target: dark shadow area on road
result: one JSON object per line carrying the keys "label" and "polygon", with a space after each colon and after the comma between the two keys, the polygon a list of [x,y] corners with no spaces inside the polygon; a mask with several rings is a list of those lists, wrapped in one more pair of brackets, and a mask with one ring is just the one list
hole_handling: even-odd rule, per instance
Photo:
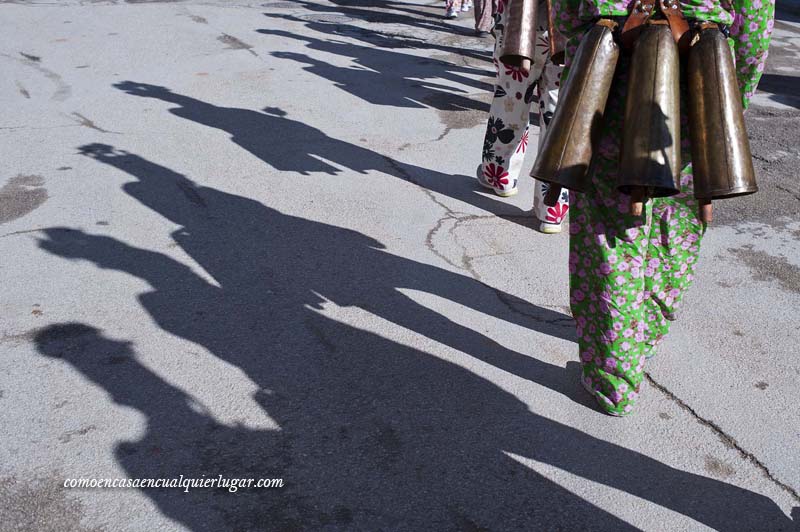
{"label": "dark shadow area on road", "polygon": [[292,0],[296,7],[313,14],[305,17],[309,20],[324,20],[339,21],[347,18],[364,21],[379,28],[381,24],[397,24],[427,32],[441,32],[448,35],[463,36],[474,36],[474,31],[470,28],[465,28],[452,23],[444,18],[445,11],[443,2],[435,4],[435,8],[427,8],[423,6],[412,6],[407,3],[376,0],[332,0],[325,4],[301,0]]}
{"label": "dark shadow area on road", "polygon": [[800,108],[800,77],[774,74],[763,74],[759,82],[758,87],[759,92],[763,92],[770,93],[770,99],[779,103],[796,108]]}
{"label": "dark shadow area on road", "polygon": [[[352,38],[374,48],[389,49],[421,49],[449,54],[453,54],[453,58],[462,58],[459,62],[464,62],[463,57],[486,63],[487,71],[491,68],[492,52],[494,41],[490,39],[482,38],[475,41],[483,50],[459,46],[463,38],[456,39],[454,34],[452,44],[432,42],[430,40],[406,34],[392,33],[374,25],[367,27],[341,22],[326,22],[303,16],[287,14],[265,13],[266,17],[272,21],[279,22],[282,29],[284,22],[302,23],[308,29],[324,35]],[[256,31],[268,34],[281,28],[271,28]],[[478,74],[487,73],[472,67]],[[448,64],[449,68],[454,68],[456,64]],[[414,27],[414,25],[404,24],[404,27]],[[291,35],[296,39],[302,36]],[[448,26],[448,34],[452,34]]]}
{"label": "dark shadow area on road", "polygon": [[175,93],[164,87],[125,81],[114,86],[132,95],[162,100],[177,105],[168,111],[174,115],[229,133],[232,141],[277,170],[285,172],[295,172],[305,175],[316,173],[339,174],[343,170],[333,164],[364,174],[371,170],[382,172],[440,194],[475,206],[488,212],[502,212],[504,218],[528,227],[531,219],[528,212],[508,204],[501,203],[484,193],[478,192],[480,187],[475,177],[447,174],[401,162],[368,149],[330,137],[323,132],[302,122],[290,119],[282,109],[266,107],[262,113],[251,109],[219,107],[188,96]]}
{"label": "dark shadow area on road", "polygon": [[[445,111],[456,111],[473,109],[488,113],[488,104],[467,97],[467,92],[441,82],[452,82],[473,87],[489,94],[493,86],[472,77],[490,75],[491,63],[487,61],[486,68],[477,68],[436,58],[402,53],[371,44],[361,45],[333,38],[321,39],[310,36],[310,32],[299,35],[280,29],[260,29],[259,33],[305,42],[307,49],[337,55],[351,60],[355,66],[338,66],[305,54],[289,52],[272,52],[273,57],[291,60],[303,65],[305,70],[331,82],[335,86],[373,105],[420,108],[429,107]],[[352,26],[307,23],[307,28],[319,32],[335,32],[333,36],[374,40],[378,38],[390,40],[395,45],[399,38]],[[453,58],[460,62],[461,55],[457,49],[446,53],[458,54]],[[422,44],[425,49],[435,49],[436,45]]]}
{"label": "dark shadow area on road", "polygon": [[775,21],[800,22],[800,3],[796,1],[785,1],[776,2],[775,9]]}
{"label": "dark shadow area on road", "polygon": [[96,144],[82,147],[83,154],[132,176],[123,191],[181,228],[172,234],[179,247],[216,280],[218,287],[164,253],[136,248],[116,239],[63,228],[46,229],[40,248],[67,259],[91,261],[99,268],[125,272],[148,283],[151,289],[137,296],[141,305],[164,332],[191,341],[240,370],[261,389],[254,398],[281,430],[259,430],[219,424],[191,395],[171,385],[139,362],[130,342],[112,339],[85,323],[53,325],[37,333],[36,346],[43,355],[64,360],[120,404],[138,410],[147,420],[142,438],[118,445],[115,456],[129,477],[284,477],[286,488],[230,493],[217,490],[142,490],[165,515],[194,532],[220,526],[233,530],[424,530],[533,530],[537,529],[634,530],[631,526],[516,461],[513,453],[659,504],[718,530],[788,530],[792,523],[769,498],[727,483],[684,472],[536,414],[507,391],[456,364],[339,321],[320,311],[327,303],[363,309],[390,322],[585,403],[576,373],[522,355],[409,299],[399,289],[428,292],[486,314],[562,338],[571,338],[573,329],[565,315],[526,304],[525,312],[509,309],[505,295],[469,277],[386,253],[380,243],[358,232],[283,214],[254,200],[196,184],[183,175],[133,154]]}

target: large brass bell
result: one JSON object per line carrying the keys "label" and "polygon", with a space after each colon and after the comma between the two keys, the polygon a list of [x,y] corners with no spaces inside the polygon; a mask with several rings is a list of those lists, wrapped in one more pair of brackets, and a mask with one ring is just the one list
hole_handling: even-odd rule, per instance
{"label": "large brass bell", "polygon": [[666,20],[647,23],[636,41],[630,67],[624,119],[618,182],[618,187],[621,192],[629,194],[637,187],[643,187],[645,197],[660,197],[674,195],[679,191],[678,180],[681,165],[680,146],[680,66],[678,49]]}
{"label": "large brass bell", "polygon": [[695,197],[699,199],[718,199],[754,193],[757,187],[748,138],[745,127],[740,93],[736,80],[736,73],[731,50],[725,37],[715,24],[704,24],[690,50],[688,65],[689,107],[689,122],[692,152]]}
{"label": "large brass bell", "polygon": [[604,111],[619,55],[619,47],[614,41],[612,31],[616,24],[603,18],[584,36],[573,60],[568,77],[562,87],[558,105],[547,130],[530,175],[539,180],[581,192],[588,191],[590,184],[587,173],[601,130]]}

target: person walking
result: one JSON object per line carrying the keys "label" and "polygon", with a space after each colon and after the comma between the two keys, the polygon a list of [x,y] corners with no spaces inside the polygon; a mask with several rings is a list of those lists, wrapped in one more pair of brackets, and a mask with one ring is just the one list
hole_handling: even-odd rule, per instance
{"label": "person walking", "polygon": [[[622,170],[620,160],[627,98],[646,100],[638,93],[629,92],[633,59],[621,52],[614,70],[599,136],[588,171],[585,193],[572,193],[570,219],[570,303],[577,330],[583,384],[605,413],[617,416],[629,415],[642,391],[645,363],[667,334],[693,278],[703,237],[711,218],[711,203],[694,198],[701,181],[694,182],[704,161],[698,157],[693,170],[692,154],[698,150],[721,150],[717,144],[693,147],[689,134],[690,120],[685,102],[695,102],[707,92],[693,87],[690,94],[685,81],[680,85],[680,116],[664,117],[679,124],[680,134],[671,136],[679,157],[676,195],[646,199],[619,190],[618,177]],[[718,32],[706,35],[718,40],[728,34],[736,69],[706,72],[705,84],[721,83],[719,73],[730,73],[729,83],[740,90],[731,100],[738,109],[737,95],[741,97],[741,107],[746,109],[763,71],[774,21],[774,0],[733,0],[733,5],[726,5],[724,0],[681,0],[661,3],[655,7],[670,17],[687,20],[692,44],[703,41],[703,31]],[[601,0],[554,0],[559,30],[570,39],[567,46],[567,71],[581,41],[601,17],[610,29],[621,17],[651,15],[654,3]],[[729,46],[723,45],[716,60],[724,63]],[[726,96],[721,88],[713,93],[715,102]],[[571,83],[570,72],[564,71],[564,79]],[[636,124],[641,134],[648,124]],[[596,57],[586,68],[598,63]]]}
{"label": "person walking", "polygon": [[[529,118],[534,100],[538,101],[539,141],[543,138],[557,103],[562,67],[552,63],[547,4],[544,0],[535,3],[536,35],[529,67],[512,63],[506,58],[504,63],[504,40],[509,24],[519,25],[531,22],[519,20],[520,16],[509,16],[512,10],[508,0],[497,0],[493,32],[496,40],[494,49],[493,62],[496,69],[496,81],[483,144],[482,161],[477,170],[477,177],[480,184],[501,197],[510,197],[518,192],[518,182],[527,150],[530,131]],[[569,209],[568,194],[565,190],[555,206],[545,206],[543,199],[550,185],[534,180],[534,210],[537,220],[536,229],[545,233],[558,233]],[[510,2],[537,2],[537,0],[510,0]],[[514,27],[512,31],[519,34],[519,27]],[[525,15],[533,13],[530,8]]]}
{"label": "person walking", "polygon": [[445,0],[445,18],[449,19],[453,19],[457,18],[459,12],[466,12],[473,10],[475,22],[475,32],[478,37],[487,37],[492,28],[494,21],[493,17],[494,9],[494,0],[475,0],[474,4],[472,0]]}

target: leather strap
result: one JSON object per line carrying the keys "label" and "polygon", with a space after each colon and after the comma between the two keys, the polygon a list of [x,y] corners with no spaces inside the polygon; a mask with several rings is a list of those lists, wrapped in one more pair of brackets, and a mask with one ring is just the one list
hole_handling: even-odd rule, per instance
{"label": "leather strap", "polygon": [[681,54],[685,54],[689,49],[691,37],[687,20],[683,16],[678,0],[659,0],[659,6],[660,10],[664,15],[669,24],[670,29]]}
{"label": "leather strap", "polygon": [[654,13],[654,0],[635,0],[631,7],[630,13],[622,29],[620,36],[620,41],[624,48],[632,51],[634,42],[639,35],[643,26]]}
{"label": "leather strap", "polygon": [[689,48],[691,39],[688,22],[683,15],[678,0],[635,0],[631,7],[631,11],[622,29],[620,36],[621,43],[625,49],[632,50],[635,41],[638,37],[644,25],[650,23],[663,23],[662,21],[651,19],[656,12],[662,13],[669,26],[675,41],[681,53],[687,52]]}
{"label": "leather strap", "polygon": [[549,46],[549,52],[551,59],[555,56],[557,52],[556,47],[555,28],[554,15],[554,10],[552,4],[552,0],[546,0],[547,23]]}

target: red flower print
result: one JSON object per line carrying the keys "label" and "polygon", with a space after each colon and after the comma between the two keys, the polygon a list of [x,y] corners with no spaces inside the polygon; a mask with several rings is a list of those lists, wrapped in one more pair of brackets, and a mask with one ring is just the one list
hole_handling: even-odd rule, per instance
{"label": "red flower print", "polygon": [[567,204],[560,203],[552,207],[548,207],[547,211],[546,222],[549,223],[561,223],[569,208]]}
{"label": "red flower print", "polygon": [[529,77],[529,72],[524,72],[518,67],[509,65],[503,62],[503,64],[505,67],[505,74],[510,76],[516,81],[521,83],[524,79]]}
{"label": "red flower print", "polygon": [[535,43],[536,48],[542,50],[538,53],[545,54],[549,53],[549,39],[546,35],[538,34],[536,45]]}
{"label": "red flower print", "polygon": [[526,129],[515,152],[516,153],[525,153],[527,147],[528,141],[528,137],[529,133],[528,129]]}
{"label": "red flower print", "polygon": [[509,184],[508,173],[502,166],[491,163],[484,166],[484,175],[488,183],[494,187],[499,188],[503,185]]}

